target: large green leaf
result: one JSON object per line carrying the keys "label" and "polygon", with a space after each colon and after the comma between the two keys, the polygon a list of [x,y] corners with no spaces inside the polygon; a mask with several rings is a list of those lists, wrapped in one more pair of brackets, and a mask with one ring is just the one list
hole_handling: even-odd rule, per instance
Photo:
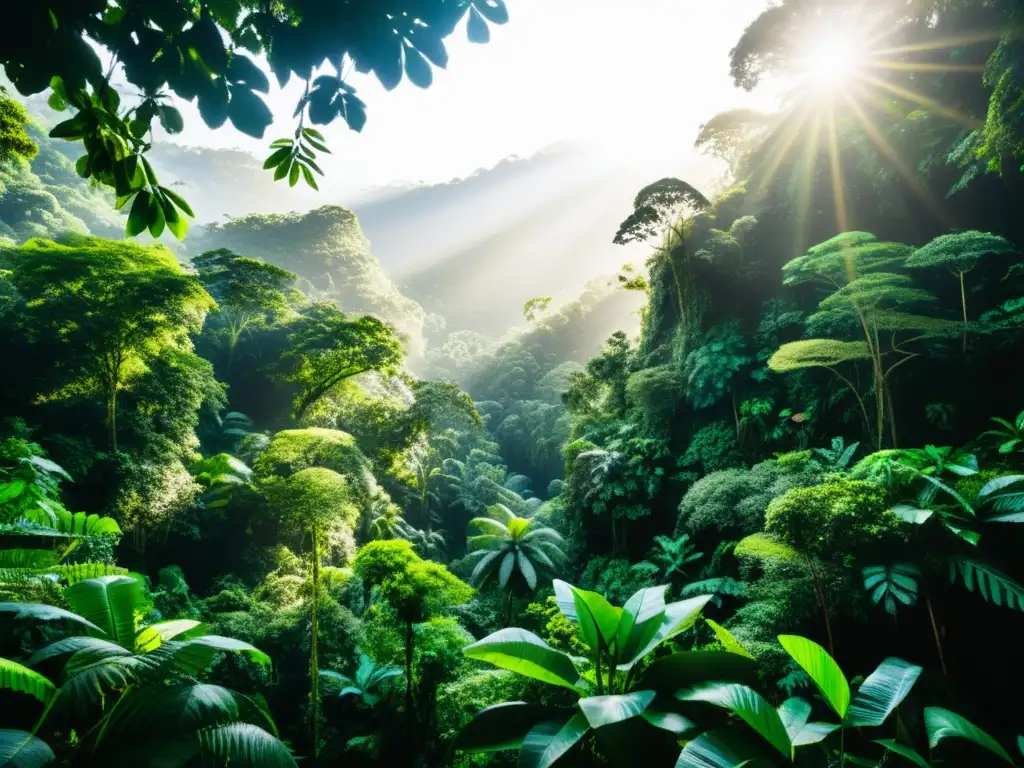
{"label": "large green leaf", "polygon": [[562,757],[585,736],[589,729],[587,720],[583,713],[577,712],[568,721],[560,720],[544,721],[530,730],[523,741],[518,761],[518,768],[548,768]]}
{"label": "large green leaf", "polygon": [[119,644],[130,649],[134,648],[135,628],[135,611],[143,602],[141,583],[129,576],[111,575],[79,582],[67,588],[65,596],[72,609],[100,627],[108,635]]}
{"label": "large green leaf", "polygon": [[163,642],[177,638],[185,639],[183,635],[190,637],[202,634],[204,630],[204,626],[202,622],[190,619],[176,619],[152,624],[140,630],[135,641],[136,652],[144,653],[157,649]]}
{"label": "large green leaf", "polygon": [[519,628],[507,628],[494,633],[464,648],[463,652],[467,657],[485,661],[494,665],[541,681],[575,690],[579,677],[578,671],[569,656],[551,647],[533,633]]}
{"label": "large green leaf", "polygon": [[911,748],[898,742],[894,739],[883,739],[874,741],[890,751],[916,764],[921,768],[931,768],[930,764],[921,755]]}
{"label": "large green leaf", "polygon": [[739,768],[740,766],[759,765],[771,766],[773,764],[764,758],[756,747],[748,742],[733,728],[723,728],[703,733],[696,738],[686,743],[674,768]]}
{"label": "large green leaf", "polygon": [[579,706],[591,728],[598,728],[620,722],[639,715],[646,710],[656,696],[656,692],[652,690],[645,690],[619,695],[606,695],[582,698],[579,702]]}
{"label": "large green leaf", "polygon": [[267,714],[250,698],[221,686],[202,683],[183,683],[170,686],[134,686],[125,693],[111,711],[96,742],[107,741],[113,743],[129,741],[144,733],[147,738],[176,735],[233,722],[249,722],[276,732],[276,727]]}
{"label": "large green leaf", "polygon": [[663,642],[692,627],[706,604],[712,599],[712,595],[701,595],[685,600],[676,602],[666,605],[661,625],[644,648],[639,651],[631,658],[623,661],[627,667],[631,666],[647,655]]}
{"label": "large green leaf", "polygon": [[557,603],[562,613],[570,620],[578,623],[581,637],[591,649],[595,650],[599,647],[609,647],[615,638],[619,622],[619,614],[604,597],[597,593],[580,589],[556,579],[553,583]]}
{"label": "large green leaf", "polygon": [[75,613],[58,607],[35,603],[0,603],[0,613],[13,613],[15,619],[24,619],[29,618],[44,621],[70,621],[87,627],[98,632],[104,632],[101,628],[87,619]]}
{"label": "large green leaf", "polygon": [[50,747],[42,740],[25,731],[0,729],[0,766],[7,768],[38,768],[53,762],[56,758]]}
{"label": "large green leaf", "polygon": [[205,671],[210,665],[218,652],[242,654],[261,666],[270,666],[271,660],[268,655],[250,644],[231,638],[215,635],[206,635],[183,641],[167,641],[148,655],[163,664],[172,666],[190,675],[197,675]]}
{"label": "large green leaf", "polygon": [[757,666],[754,660],[736,654],[723,651],[687,651],[672,654],[656,659],[644,669],[636,684],[637,688],[673,693],[677,690],[710,681],[719,681],[755,684],[757,679]]}
{"label": "large green leaf", "polygon": [[960,715],[945,709],[937,707],[929,707],[924,710],[925,727],[928,735],[930,748],[934,750],[942,741],[948,738],[961,738],[970,741],[996,755],[1009,764],[1014,765],[1013,761],[1003,747],[987,733]]}
{"label": "large green leaf", "polygon": [[793,737],[806,725],[812,710],[811,704],[803,698],[797,697],[791,697],[778,707],[778,714],[792,742]]}
{"label": "large green leaf", "polygon": [[823,722],[809,722],[804,724],[802,728],[792,735],[792,743],[794,748],[818,743],[823,740],[829,735],[842,727],[840,724]]}
{"label": "large green leaf", "polygon": [[666,585],[639,590],[624,604],[615,637],[616,658],[623,660],[631,659],[650,642],[662,624],[666,605],[664,599]]}
{"label": "large green leaf", "polygon": [[34,670],[12,660],[0,658],[0,688],[29,694],[44,704],[49,702],[56,690],[51,681]]}
{"label": "large green leaf", "polygon": [[698,724],[683,715],[676,712],[658,708],[659,705],[651,705],[641,713],[641,717],[647,722],[660,729],[679,735],[699,728]]}
{"label": "large green leaf", "polygon": [[876,727],[881,725],[908,694],[922,672],[922,668],[895,657],[890,657],[881,663],[871,675],[862,683],[847,712],[846,722],[853,727]]}
{"label": "large green leaf", "polygon": [[784,723],[778,712],[759,693],[747,686],[731,683],[709,683],[676,693],[678,699],[686,701],[701,701],[729,710],[746,722],[787,759],[792,759],[792,744]]}
{"label": "large green leaf", "polygon": [[486,752],[516,749],[520,747],[526,737],[535,726],[552,718],[553,708],[522,702],[505,702],[481,710],[459,732],[453,741],[452,749],[470,752]]}
{"label": "large green leaf", "polygon": [[213,758],[216,763],[222,765],[243,765],[249,768],[299,768],[288,747],[271,734],[259,727],[248,723],[234,723],[198,732],[198,736],[203,752]]}
{"label": "large green leaf", "polygon": [[705,619],[706,624],[711,628],[720,644],[724,647],[726,651],[753,659],[753,655],[724,627],[709,619]]}
{"label": "large green leaf", "polygon": [[75,668],[83,667],[99,661],[114,657],[126,657],[131,655],[130,651],[111,641],[101,638],[86,636],[75,636],[55,641],[36,652],[29,660],[29,665],[35,667],[52,658],[66,654],[73,654],[68,661],[66,668],[67,673],[73,673]]}
{"label": "large green leaf", "polygon": [[793,635],[781,635],[777,638],[783,647],[813,680],[831,707],[841,718],[845,717],[850,701],[850,691],[848,683],[837,663],[820,645],[806,638]]}

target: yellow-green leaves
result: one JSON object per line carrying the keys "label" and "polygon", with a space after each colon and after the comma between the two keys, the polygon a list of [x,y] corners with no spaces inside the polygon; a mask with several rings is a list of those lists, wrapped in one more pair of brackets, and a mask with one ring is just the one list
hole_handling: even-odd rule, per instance
{"label": "yellow-green leaves", "polygon": [[847,680],[835,660],[818,644],[806,638],[793,635],[781,635],[777,638],[783,647],[813,680],[830,706],[841,718],[845,718],[850,702],[850,690]]}
{"label": "yellow-green leaves", "polygon": [[507,628],[494,633],[483,639],[464,648],[463,652],[465,656],[490,663],[498,667],[551,684],[576,690],[579,674],[569,656],[552,648],[531,632],[516,628]]}
{"label": "yellow-green leaves", "polygon": [[0,658],[0,688],[25,693],[35,698],[44,704],[48,703],[56,691],[55,687],[48,679],[37,672],[23,665],[11,660]]}

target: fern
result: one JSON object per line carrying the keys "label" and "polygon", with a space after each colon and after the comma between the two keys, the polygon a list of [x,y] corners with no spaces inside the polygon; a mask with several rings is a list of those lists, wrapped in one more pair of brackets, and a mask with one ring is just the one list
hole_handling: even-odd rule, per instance
{"label": "fern", "polygon": [[973,592],[977,591],[983,599],[996,605],[1024,611],[1024,586],[986,563],[973,559],[957,557],[950,560],[950,582],[961,581],[967,590]]}

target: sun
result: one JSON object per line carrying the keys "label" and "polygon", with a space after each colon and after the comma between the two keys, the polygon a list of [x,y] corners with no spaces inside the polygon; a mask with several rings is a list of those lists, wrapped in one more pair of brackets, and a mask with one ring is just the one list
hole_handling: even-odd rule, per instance
{"label": "sun", "polygon": [[807,82],[817,89],[828,90],[840,87],[854,79],[865,66],[867,55],[866,47],[852,36],[832,36],[815,39],[800,63],[800,70]]}

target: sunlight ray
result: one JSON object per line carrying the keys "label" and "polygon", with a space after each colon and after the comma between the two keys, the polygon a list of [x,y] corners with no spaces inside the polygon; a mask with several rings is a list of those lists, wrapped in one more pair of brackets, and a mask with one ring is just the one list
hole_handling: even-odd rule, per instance
{"label": "sunlight ray", "polygon": [[828,106],[827,114],[828,146],[830,161],[833,192],[833,199],[836,215],[837,229],[840,233],[849,230],[849,215],[846,205],[845,192],[841,164],[841,156],[837,132],[835,109],[835,104],[833,100]]}
{"label": "sunlight ray", "polygon": [[861,67],[873,69],[882,69],[892,71],[923,72],[965,72],[982,73],[986,70],[983,64],[972,65],[943,64],[920,62],[903,62],[886,59],[872,59],[863,63]]}
{"label": "sunlight ray", "polygon": [[886,90],[907,100],[916,103],[971,129],[981,128],[983,122],[958,110],[946,106],[935,100],[903,87],[892,84],[873,76],[858,71],[854,76],[873,86]]}
{"label": "sunlight ray", "polygon": [[916,52],[939,50],[986,42],[994,42],[1002,36],[1002,32],[998,30],[982,30],[969,33],[932,40],[926,42],[903,45],[875,51],[873,53],[880,56],[902,54]]}
{"label": "sunlight ray", "polygon": [[900,173],[904,180],[923,201],[930,212],[945,225],[949,227],[954,225],[949,214],[930,191],[922,184],[917,175],[903,160],[895,150],[885,139],[858,102],[852,95],[846,93],[846,101],[848,107],[863,129],[865,133],[876,147]]}
{"label": "sunlight ray", "polygon": [[816,173],[822,128],[822,114],[818,112],[809,131],[809,139],[805,145],[804,158],[803,178],[798,188],[796,231],[797,235],[797,251],[805,249],[808,245],[808,222],[816,179]]}

